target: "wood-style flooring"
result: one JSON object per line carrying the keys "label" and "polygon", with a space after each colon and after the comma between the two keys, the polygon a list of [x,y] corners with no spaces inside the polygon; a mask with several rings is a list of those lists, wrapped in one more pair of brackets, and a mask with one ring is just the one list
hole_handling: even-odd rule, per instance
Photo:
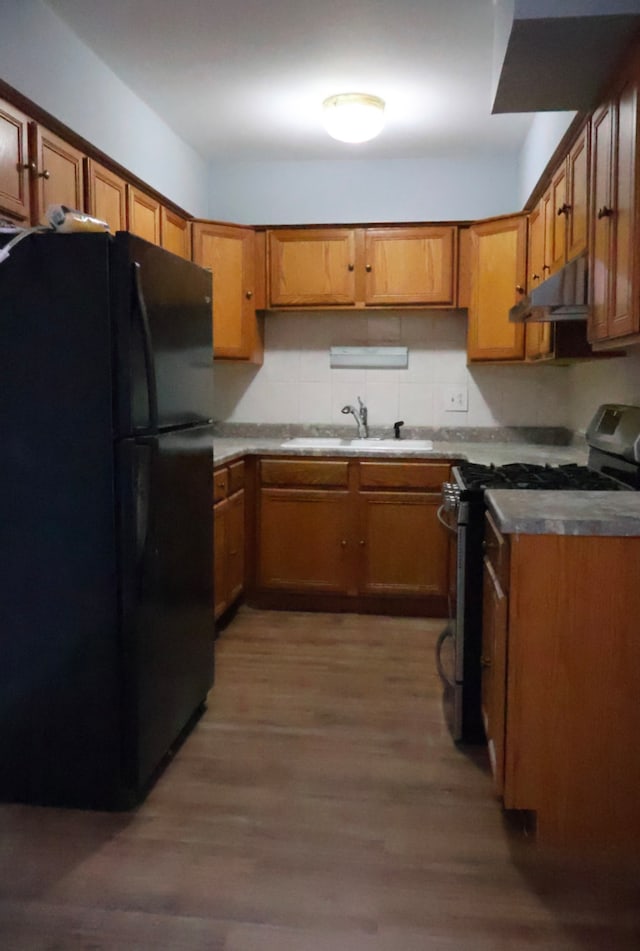
{"label": "wood-style flooring", "polygon": [[443,721],[440,684],[434,666],[434,644],[443,622],[367,616],[264,612],[242,608],[217,643],[218,675],[207,712],[158,781],[145,803],[131,815],[0,805],[0,948],[4,951],[164,951],[525,951],[640,950],[640,887],[629,870],[562,863],[543,853],[504,818],[493,793],[483,750],[461,751],[454,746]]}

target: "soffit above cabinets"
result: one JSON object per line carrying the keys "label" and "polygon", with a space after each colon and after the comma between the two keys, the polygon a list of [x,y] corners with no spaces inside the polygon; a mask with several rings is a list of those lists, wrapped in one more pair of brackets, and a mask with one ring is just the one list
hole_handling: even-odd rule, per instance
{"label": "soffit above cabinets", "polygon": [[495,92],[492,113],[559,111],[588,111],[596,105],[599,93],[614,67],[616,61],[640,27],[640,0],[514,0],[497,0],[495,14],[494,73]]}

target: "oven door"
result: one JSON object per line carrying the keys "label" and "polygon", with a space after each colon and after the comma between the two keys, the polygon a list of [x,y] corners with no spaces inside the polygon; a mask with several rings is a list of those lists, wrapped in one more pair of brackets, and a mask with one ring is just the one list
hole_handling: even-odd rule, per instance
{"label": "oven door", "polygon": [[449,619],[437,642],[437,667],[444,686],[443,705],[445,718],[455,741],[474,743],[484,741],[480,704],[480,663],[482,628],[482,539],[484,516],[484,505],[480,496],[476,504],[461,500],[458,506],[455,531],[456,535],[456,588]]}
{"label": "oven door", "polygon": [[438,511],[438,518],[445,528],[455,536],[456,558],[455,587],[449,594],[449,620],[436,641],[436,662],[438,673],[443,685],[443,711],[445,720],[454,740],[459,741],[463,739],[463,704],[464,622],[463,595],[465,583],[465,570],[464,557],[466,533],[465,519],[468,506],[464,503],[457,502],[455,509],[447,511],[443,504]]}

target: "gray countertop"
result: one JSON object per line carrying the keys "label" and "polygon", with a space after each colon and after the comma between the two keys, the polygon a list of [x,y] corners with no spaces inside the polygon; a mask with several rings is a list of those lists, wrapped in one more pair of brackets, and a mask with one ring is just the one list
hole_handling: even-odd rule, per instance
{"label": "gray countertop", "polygon": [[485,492],[485,499],[499,529],[506,534],[546,534],[618,536],[640,536],[640,492],[628,491],[557,491],[549,490],[537,491],[496,489]]}
{"label": "gray countertop", "polygon": [[[503,533],[630,536],[640,535],[640,492],[538,491],[496,489],[485,492],[485,499]],[[411,449],[411,440],[398,440],[398,447],[380,453],[381,458],[437,458],[470,460],[479,463],[500,465],[512,462],[558,465],[568,463],[587,464],[587,446],[564,446],[509,442],[433,441],[433,450]],[[377,454],[352,447],[311,448],[287,445],[287,439],[254,437],[214,437],[214,464],[219,465],[248,454],[272,454],[296,456],[337,456],[371,458]]]}
{"label": "gray countertop", "polygon": [[[409,458],[427,459],[432,458],[463,459],[486,464],[492,463],[499,465],[511,462],[562,464],[575,462],[585,465],[587,457],[586,447],[532,444],[515,442],[494,442],[434,441],[432,450],[417,450],[411,448],[411,440],[399,440],[397,449],[383,451],[380,455],[386,458],[393,458],[399,455]],[[243,437],[216,437],[214,439],[214,464],[220,465],[246,454],[258,454],[273,453],[296,456],[338,456],[371,458],[373,454],[369,451],[363,452],[354,447],[306,448],[287,446],[287,440],[279,438]]]}

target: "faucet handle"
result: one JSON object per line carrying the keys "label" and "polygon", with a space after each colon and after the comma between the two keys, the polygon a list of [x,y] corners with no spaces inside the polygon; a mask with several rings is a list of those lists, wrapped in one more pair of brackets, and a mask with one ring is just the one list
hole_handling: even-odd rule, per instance
{"label": "faucet handle", "polygon": [[397,421],[393,423],[393,425],[396,440],[401,438],[400,433],[400,428],[404,425],[404,421]]}

